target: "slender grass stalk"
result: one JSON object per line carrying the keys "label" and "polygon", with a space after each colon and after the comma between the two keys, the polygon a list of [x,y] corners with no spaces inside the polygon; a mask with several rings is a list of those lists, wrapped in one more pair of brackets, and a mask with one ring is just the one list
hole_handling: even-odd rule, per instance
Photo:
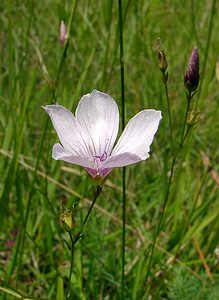
{"label": "slender grass stalk", "polygon": [[[126,128],[125,127],[125,92],[124,71],[124,60],[123,39],[123,27],[122,6],[122,0],[118,0],[119,21],[119,25],[120,47],[120,69],[121,85],[121,89],[122,111],[122,129]],[[126,171],[125,166],[122,170],[122,203],[123,207],[122,214],[122,262],[121,287],[122,299],[125,299],[125,235],[126,213]]]}
{"label": "slender grass stalk", "polygon": [[181,246],[184,236],[188,229],[191,223],[196,206],[199,198],[202,191],[202,189],[205,184],[207,178],[208,172],[208,170],[206,170],[202,179],[200,185],[199,189],[194,199],[193,204],[188,215],[185,220],[185,225],[181,232],[178,240],[177,245],[174,256],[174,260],[175,260],[179,251],[181,247]]}
{"label": "slender grass stalk", "polygon": [[200,43],[198,34],[196,26],[196,15],[195,4],[195,0],[192,0],[191,3],[191,20],[193,28],[193,33],[195,37],[198,48],[200,48]]}
{"label": "slender grass stalk", "polygon": [[[206,70],[207,61],[208,57],[210,43],[212,34],[213,24],[214,17],[215,13],[216,0],[212,0],[211,11],[209,25],[208,29],[207,38],[206,46],[204,54],[204,59],[202,69],[202,73],[205,74]],[[196,103],[196,108],[197,108],[200,97],[200,96],[202,89],[203,81],[202,77],[200,81],[198,95]]]}
{"label": "slender grass stalk", "polygon": [[102,185],[98,185],[96,191],[94,195],[94,198],[91,205],[85,218],[83,223],[82,230],[83,230],[87,222],[93,207],[96,201],[102,190]]}
{"label": "slender grass stalk", "polygon": [[171,144],[171,146],[172,158],[174,155],[174,147],[173,134],[172,117],[170,101],[168,87],[168,65],[166,55],[164,50],[160,43],[160,42],[159,38],[157,41],[157,45],[155,46],[155,50],[157,54],[159,62],[159,68],[162,74],[162,79],[164,86],[165,90],[165,94],[166,98],[168,115],[169,127],[169,132]]}
{"label": "slender grass stalk", "polygon": [[84,229],[88,220],[92,210],[94,206],[96,201],[102,190],[102,185],[98,185],[92,202],[87,213],[83,222],[81,231],[77,234],[75,238],[74,239],[70,231],[69,234],[71,242],[71,255],[70,270],[69,275],[67,288],[66,299],[70,299],[71,293],[71,288],[70,290],[71,285],[70,285],[73,268],[74,254],[75,246],[78,241],[83,237]]}
{"label": "slender grass stalk", "polygon": [[172,152],[172,156],[174,152],[173,132],[172,119],[172,117],[170,103],[168,88],[168,86],[166,82],[165,85],[165,92],[167,104],[168,112],[169,125],[170,135],[171,146]]}
{"label": "slender grass stalk", "polygon": [[69,236],[71,241],[71,254],[70,269],[68,281],[67,287],[66,300],[70,298],[71,294],[70,289],[71,278],[73,269],[74,253],[75,246],[75,242],[71,233],[72,232],[69,232]]}
{"label": "slender grass stalk", "polygon": [[[105,82],[106,90],[109,85],[110,81],[111,76],[112,78],[113,71],[113,67],[117,58],[117,53],[119,42],[119,33],[120,29],[117,27],[116,33],[115,46],[114,52],[113,55],[113,59],[111,59],[111,65],[109,69],[109,73],[106,79],[106,84]],[[125,23],[128,11],[130,5],[132,0],[128,0],[125,4],[124,2],[124,7],[122,15],[123,15],[122,24],[124,24]]]}
{"label": "slender grass stalk", "polygon": [[[24,238],[27,224],[30,210],[31,202],[31,200],[33,196],[34,191],[34,187],[37,176],[37,172],[42,152],[44,142],[49,122],[47,117],[46,120],[44,127],[43,133],[41,137],[39,149],[33,175],[33,177],[30,189],[27,206],[25,214],[22,233],[19,235],[18,244],[19,245],[17,248],[20,254],[18,260],[17,265],[17,269],[16,286],[17,288],[20,271],[20,270],[22,262],[22,251],[24,243]],[[59,82],[60,74],[64,64],[65,59],[67,55],[67,51],[69,43],[69,39],[67,39],[62,55],[59,65],[57,73],[56,78],[51,97],[51,104],[55,99],[55,95],[57,87]],[[73,17],[75,13],[77,5],[77,0],[73,2],[69,23],[67,33],[68,37],[70,36],[73,19]]]}
{"label": "slender grass stalk", "polygon": [[155,233],[153,241],[150,255],[145,280],[146,283],[150,272],[150,270],[154,252],[156,242],[160,232],[162,225],[166,208],[168,201],[170,193],[170,190],[174,173],[177,160],[178,156],[181,151],[190,131],[192,127],[190,125],[187,129],[185,134],[185,130],[189,111],[191,100],[194,94],[188,93],[187,96],[187,106],[184,120],[182,132],[180,141],[178,147],[174,156],[172,160],[169,179],[166,192],[162,207],[161,215]]}
{"label": "slender grass stalk", "polygon": [[70,37],[73,20],[77,6],[78,0],[75,0],[73,3],[70,17],[67,30],[67,39],[65,45],[63,49],[62,56],[59,65],[56,77],[55,83],[53,89],[52,100],[51,102],[56,99],[56,92],[59,81],[60,76],[62,69],[64,65],[67,54],[67,52],[69,45],[69,39]]}
{"label": "slender grass stalk", "polygon": [[190,108],[191,100],[193,96],[194,95],[190,92],[188,92],[187,94],[186,92],[187,101],[187,105],[186,110],[185,117],[183,125],[183,129],[182,130],[180,143],[181,145],[184,137],[186,125],[189,112]]}

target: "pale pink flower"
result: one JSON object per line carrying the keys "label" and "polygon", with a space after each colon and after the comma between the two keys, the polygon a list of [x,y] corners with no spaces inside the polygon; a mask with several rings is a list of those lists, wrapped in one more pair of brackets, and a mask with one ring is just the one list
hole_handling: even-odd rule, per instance
{"label": "pale pink flower", "polygon": [[64,46],[67,36],[67,31],[64,21],[61,21],[60,28],[60,32],[59,39],[62,47],[63,46]]}
{"label": "pale pink flower", "polygon": [[150,146],[157,130],[161,119],[161,112],[153,109],[144,110],[135,115],[128,123],[114,148],[113,147],[118,134],[119,124],[119,111],[116,102],[107,94],[95,90],[90,94],[84,95],[79,102],[74,116],[69,110],[59,105],[46,105],[44,108],[51,118],[53,125],[58,135],[60,143],[53,145],[52,157],[56,160],[61,160],[82,166],[93,178],[98,177],[104,178],[110,173],[113,168],[127,166],[145,160],[149,157]]}

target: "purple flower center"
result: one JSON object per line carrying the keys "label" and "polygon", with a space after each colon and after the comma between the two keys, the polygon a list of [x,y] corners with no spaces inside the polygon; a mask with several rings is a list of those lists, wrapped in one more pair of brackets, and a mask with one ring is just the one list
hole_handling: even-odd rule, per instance
{"label": "purple flower center", "polygon": [[104,153],[100,156],[93,156],[94,162],[98,165],[102,164],[107,158],[107,154],[105,150]]}

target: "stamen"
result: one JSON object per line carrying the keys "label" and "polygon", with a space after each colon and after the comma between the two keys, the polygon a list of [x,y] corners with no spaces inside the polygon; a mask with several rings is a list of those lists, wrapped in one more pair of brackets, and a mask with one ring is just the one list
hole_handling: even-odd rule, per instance
{"label": "stamen", "polygon": [[100,158],[100,161],[103,162],[107,159],[107,154],[105,150],[104,152]]}
{"label": "stamen", "polygon": [[99,165],[103,163],[107,158],[107,154],[105,150],[104,153],[100,156],[93,156],[94,160],[94,162],[98,164]]}

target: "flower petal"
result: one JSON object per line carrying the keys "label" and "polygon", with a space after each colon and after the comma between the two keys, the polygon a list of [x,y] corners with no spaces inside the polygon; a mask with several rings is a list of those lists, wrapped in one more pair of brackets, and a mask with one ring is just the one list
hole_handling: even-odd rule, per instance
{"label": "flower petal", "polygon": [[49,115],[52,121],[54,127],[58,135],[60,141],[62,145],[66,150],[70,151],[72,155],[78,156],[82,156],[84,158],[88,158],[92,155],[90,149],[88,148],[85,140],[86,138],[83,133],[83,131],[78,123],[77,119],[74,116],[70,111],[62,106],[58,105],[46,105],[44,108]]}
{"label": "flower petal", "polygon": [[108,95],[104,93],[95,90],[90,94],[88,94],[82,97],[79,103],[75,114],[78,121],[81,127],[88,138],[87,142],[92,150],[93,156],[97,156],[102,157],[102,155],[107,154],[109,156],[116,139],[118,133],[119,123],[119,114],[118,107],[115,101]]}
{"label": "flower petal", "polygon": [[117,156],[120,154],[132,154],[137,156],[141,160],[146,160],[149,156],[148,152],[150,151],[150,146],[153,140],[155,134],[158,128],[159,123],[162,117],[161,112],[151,109],[148,110],[144,110],[140,112],[136,115],[129,121],[122,134],[120,138],[112,152],[112,156]]}
{"label": "flower petal", "polygon": [[86,168],[89,168],[95,171],[95,168],[94,163],[80,156],[75,156],[69,151],[63,148],[61,144],[56,144],[53,146],[52,157],[56,160],[61,160],[74,164],[82,166]]}
{"label": "flower petal", "polygon": [[110,157],[104,162],[102,164],[99,168],[99,172],[101,173],[105,173],[105,169],[110,169],[117,167],[121,167],[133,164],[138,162],[142,160],[140,157],[134,154],[130,153],[121,153],[123,154],[114,155]]}

